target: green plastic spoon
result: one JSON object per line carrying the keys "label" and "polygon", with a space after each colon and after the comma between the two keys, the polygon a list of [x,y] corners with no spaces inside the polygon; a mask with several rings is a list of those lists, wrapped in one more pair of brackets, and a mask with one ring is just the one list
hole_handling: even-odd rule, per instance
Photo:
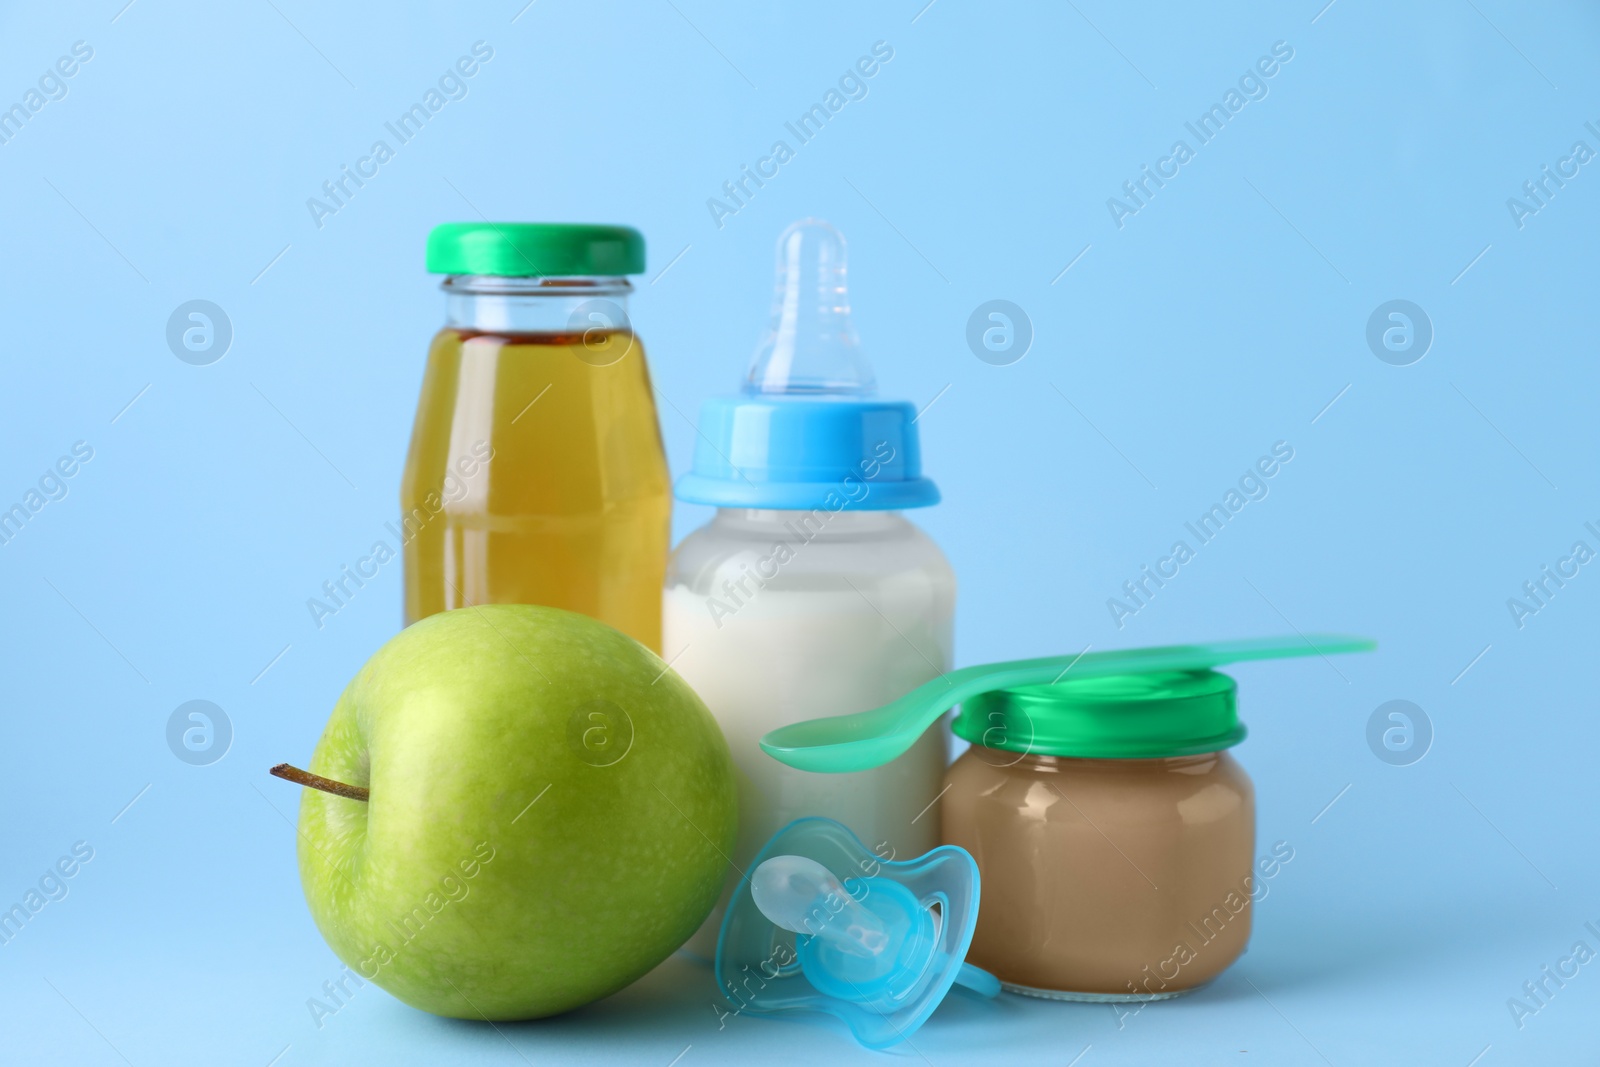
{"label": "green plastic spoon", "polygon": [[1369,651],[1377,648],[1375,640],[1350,635],[1314,634],[1292,638],[1280,637],[1095,652],[972,666],[949,672],[881,707],[862,713],[803,721],[771,731],[759,741],[761,748],[780,762],[802,770],[825,773],[853,772],[880,766],[906,752],[945,711],[980,693],[1019,686],[1053,684],[1070,674],[1075,678],[1175,670],[1199,670],[1237,662]]}

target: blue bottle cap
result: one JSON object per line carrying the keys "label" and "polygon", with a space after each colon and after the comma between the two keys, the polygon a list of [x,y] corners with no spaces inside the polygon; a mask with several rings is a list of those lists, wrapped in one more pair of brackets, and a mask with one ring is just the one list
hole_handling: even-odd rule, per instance
{"label": "blue bottle cap", "polygon": [[872,371],[862,354],[851,320],[846,274],[846,244],[836,229],[822,220],[804,219],[789,226],[779,238],[772,318],[738,397],[711,399],[702,408],[693,469],[676,483],[676,497],[687,502],[743,508],[897,510],[938,504],[939,490],[922,473],[915,409],[910,403],[877,399]]}

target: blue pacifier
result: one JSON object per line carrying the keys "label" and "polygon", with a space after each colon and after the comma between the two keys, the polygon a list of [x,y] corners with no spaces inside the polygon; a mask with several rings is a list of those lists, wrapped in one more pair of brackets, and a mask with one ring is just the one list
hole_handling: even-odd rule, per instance
{"label": "blue pacifier", "polygon": [[716,957],[717,982],[737,1014],[825,1013],[841,1019],[863,1046],[882,1050],[906,1038],[925,1022],[955,983],[989,998],[1001,991],[997,978],[964,961],[976,925],[980,891],[979,871],[971,855],[957,846],[942,846],[913,861],[889,861],[872,854],[846,826],[826,818],[802,818],[783,828],[765,845],[735,892],[721,928]]}

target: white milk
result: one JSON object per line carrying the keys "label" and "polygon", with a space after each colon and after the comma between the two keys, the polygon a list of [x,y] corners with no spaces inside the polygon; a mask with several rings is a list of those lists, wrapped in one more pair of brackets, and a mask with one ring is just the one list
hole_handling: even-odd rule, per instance
{"label": "white milk", "polygon": [[758,739],[777,727],[808,719],[860,712],[885,704],[950,669],[955,578],[933,541],[895,512],[799,512],[722,509],[711,523],[684,539],[669,568],[664,604],[663,655],[700,695],[720,722],[733,754],[740,786],[740,829],[723,900],[687,947],[701,956],[712,956],[727,897],[759,849],[777,830],[796,818],[821,815],[841,821],[883,858],[913,859],[939,844],[939,795],[947,759],[945,730],[928,730],[907,754],[882,767],[849,774],[818,774],[789,768],[759,750]]}

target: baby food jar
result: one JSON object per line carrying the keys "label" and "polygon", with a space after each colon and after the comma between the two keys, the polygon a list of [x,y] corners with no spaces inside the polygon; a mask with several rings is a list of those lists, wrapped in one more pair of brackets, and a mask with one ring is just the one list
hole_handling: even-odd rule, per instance
{"label": "baby food jar", "polygon": [[1250,932],[1254,881],[1254,791],[1249,778],[1227,751],[1247,733],[1237,717],[1235,680],[1212,670],[1115,675],[994,691],[965,701],[952,728],[973,745],[948,770],[941,814],[944,841],[971,851],[981,870],[984,899],[968,959],[996,975],[1010,991],[1054,999],[1104,1001],[1145,1000],[1174,996],[1208,982],[1244,952]]}
{"label": "baby food jar", "polygon": [[404,545],[406,624],[447,609],[487,603],[527,603],[559,607],[591,616],[660,651],[660,592],[669,547],[671,491],[644,348],[627,319],[628,275],[644,271],[645,243],[638,231],[622,226],[483,222],[442,224],[430,233],[427,248],[428,271],[443,274],[449,317],[431,345],[401,489],[401,520],[395,532]]}

